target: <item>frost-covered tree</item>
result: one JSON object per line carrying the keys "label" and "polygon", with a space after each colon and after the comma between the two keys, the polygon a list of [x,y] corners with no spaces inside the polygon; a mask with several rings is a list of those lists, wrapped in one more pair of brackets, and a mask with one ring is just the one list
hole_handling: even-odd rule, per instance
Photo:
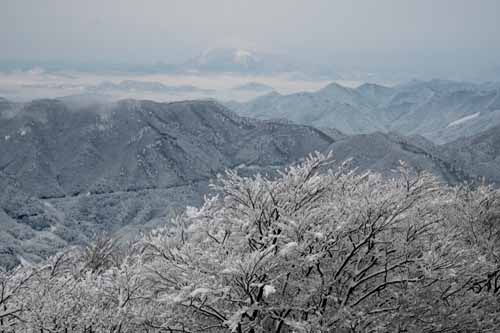
{"label": "frost-covered tree", "polygon": [[331,157],[318,154],[270,179],[260,176],[244,178],[231,171],[218,180],[217,197],[207,198],[203,207],[188,209],[169,224],[146,235],[139,241],[121,250],[111,240],[101,239],[85,249],[71,249],[39,265],[1,273],[0,326],[5,331],[28,328],[49,332],[72,330],[99,332],[132,332],[152,329],[167,332],[312,332],[421,331],[436,332],[459,331],[490,331],[500,327],[500,249],[500,192],[489,187],[469,188],[450,188],[441,184],[431,174],[413,172],[403,162],[398,176],[389,180],[372,173],[358,174],[344,165],[337,170],[330,169]]}
{"label": "frost-covered tree", "polygon": [[35,270],[19,267],[11,271],[2,271],[0,268],[0,332],[9,331],[20,321],[25,309],[25,304],[20,296],[25,290],[31,288],[31,280],[35,274]]}
{"label": "frost-covered tree", "polygon": [[480,244],[471,244],[462,228],[463,221],[456,219],[456,197],[428,173],[412,174],[406,166],[402,165],[400,178],[385,181],[378,175],[368,173],[360,175],[345,170],[320,172],[328,160],[324,155],[308,158],[302,165],[290,168],[276,180],[242,178],[230,171],[219,188],[220,196],[206,201],[202,208],[188,210],[185,218],[177,221],[176,228],[158,230],[143,241],[147,260],[143,263],[150,275],[148,281],[153,297],[168,309],[164,316],[156,315],[151,326],[193,331],[215,327],[238,331],[327,331],[344,329],[348,331],[446,329],[494,327],[494,306],[481,307],[480,301],[492,296],[487,302],[497,302],[497,297],[475,292],[474,281],[487,275],[496,263],[482,258]]}

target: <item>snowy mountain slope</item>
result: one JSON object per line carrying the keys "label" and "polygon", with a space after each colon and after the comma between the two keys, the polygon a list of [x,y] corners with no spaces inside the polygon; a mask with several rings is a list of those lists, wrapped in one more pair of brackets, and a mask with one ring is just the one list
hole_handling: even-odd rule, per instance
{"label": "snowy mountain slope", "polygon": [[500,126],[497,125],[487,130],[467,138],[462,138],[444,145],[447,157],[452,162],[468,173],[478,178],[483,178],[488,183],[493,182],[500,185]]}
{"label": "snowy mountain slope", "polygon": [[81,233],[75,227],[76,221],[67,216],[49,203],[27,194],[20,190],[14,180],[4,174],[0,173],[0,209],[0,265],[8,268],[17,265],[23,259],[29,261],[36,261],[64,248],[69,244],[80,244],[90,239]]}
{"label": "snowy mountain slope", "polygon": [[473,119],[477,118],[480,114],[480,112],[478,112],[471,115],[469,115],[459,119],[452,122],[445,127],[448,128],[449,128],[453,126],[457,126],[462,124]]}
{"label": "snowy mountain slope", "polygon": [[387,102],[394,94],[394,89],[380,85],[371,83],[364,83],[355,90],[369,101],[371,105],[379,105]]}
{"label": "snowy mountain slope", "polygon": [[474,119],[474,122],[465,122],[461,124],[463,129],[477,122],[482,122],[487,119],[493,120],[492,115],[495,110],[491,108],[491,103],[495,101],[498,97],[499,91],[494,90],[490,91],[484,91],[478,90],[460,90],[449,92],[434,92],[428,100],[423,103],[416,104],[406,113],[391,124],[389,128],[408,134],[421,134],[439,143],[444,142],[445,138],[450,137],[448,133],[455,132],[456,128],[448,127],[449,124],[464,118],[478,114],[478,117]]}
{"label": "snowy mountain slope", "polygon": [[[102,232],[119,233],[126,237],[166,220],[173,210],[200,203],[209,181],[225,169],[240,166],[240,172],[264,171],[288,164],[314,151],[326,149],[334,140],[314,128],[290,124],[252,120],[236,116],[218,103],[207,101],[182,102],[165,104],[148,101],[126,100],[117,103],[86,109],[71,109],[58,100],[37,100],[21,106],[16,110],[0,117],[0,181],[9,183],[9,190],[2,192],[0,229],[6,238],[3,243],[4,263],[20,262],[19,253],[27,260],[34,260],[74,241],[84,241]],[[25,230],[14,235],[3,233],[13,225]],[[41,240],[26,243],[23,237]],[[59,226],[69,224],[71,232]],[[53,242],[55,247],[46,246]]]}
{"label": "snowy mountain slope", "polygon": [[[316,92],[299,93],[288,95],[273,93],[260,97],[246,103],[232,103],[227,105],[240,114],[265,119],[280,118],[290,120],[297,123],[323,127],[335,128],[347,134],[359,134],[377,131],[393,131],[408,135],[418,134],[438,143],[453,141],[463,135],[472,135],[500,123],[498,116],[500,108],[500,89],[494,84],[476,84],[437,80],[430,81],[414,81],[407,84],[391,88],[373,84],[366,84],[354,89],[331,84]],[[470,121],[459,123],[460,127],[448,125],[465,118]]]}
{"label": "snowy mountain slope", "polygon": [[[102,232],[112,233],[126,239],[165,221],[177,211],[188,205],[198,205],[208,189],[208,182],[226,168],[236,168],[241,173],[250,175],[256,172],[272,173],[276,169],[287,165],[314,151],[332,152],[338,162],[351,158],[353,165],[361,170],[372,169],[390,177],[402,159],[418,170],[430,170],[447,184],[476,181],[484,176],[488,181],[500,181],[498,126],[471,137],[439,146],[423,137],[380,132],[350,136],[330,127],[322,131],[284,121],[265,121],[240,117],[214,101],[197,101],[170,103],[157,103],[150,101],[126,100],[97,107],[93,104],[75,109],[58,100],[38,100],[25,104],[18,104],[2,101],[7,107],[0,112],[0,179],[3,190],[0,200],[0,264],[10,267],[24,260],[33,261],[50,254],[62,246],[87,241]],[[389,90],[373,87],[357,90],[331,85],[317,93],[291,95],[282,102],[282,115],[300,101],[308,100],[306,107],[323,100],[336,100],[331,105],[343,105],[353,111],[351,115],[339,113],[347,120],[351,117],[365,117],[366,122],[357,124],[367,130],[384,117],[370,118],[370,100],[378,99],[377,104],[406,103],[427,92],[395,97]],[[455,129],[481,119],[483,112],[476,116],[449,126]],[[282,95],[275,93],[266,97],[282,99]]]}
{"label": "snowy mountain slope", "polygon": [[372,132],[374,130],[384,130],[383,124],[370,113],[371,107],[369,100],[355,90],[333,83],[315,93],[304,92],[287,95],[281,95],[275,92],[259,97],[247,103],[234,103],[229,106],[242,115],[262,119],[282,118],[298,123],[321,127],[328,127],[335,128],[347,134]]}
{"label": "snowy mountain slope", "polygon": [[444,182],[450,184],[457,184],[466,181],[474,181],[472,176],[458,168],[449,160],[449,156],[443,153],[443,148],[434,144],[422,137],[407,137],[394,133],[386,133],[376,132],[369,134],[363,134],[348,136],[333,143],[328,149],[333,152],[335,158],[339,161],[350,159],[353,167],[357,168],[361,171],[370,170],[378,172],[388,177],[393,177],[397,171],[401,161],[407,162],[409,166],[416,170],[425,170],[431,172]]}

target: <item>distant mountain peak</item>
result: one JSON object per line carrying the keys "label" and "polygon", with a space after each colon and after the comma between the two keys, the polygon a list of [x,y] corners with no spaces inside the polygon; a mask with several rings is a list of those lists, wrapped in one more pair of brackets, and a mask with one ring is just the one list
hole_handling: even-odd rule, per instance
{"label": "distant mountain peak", "polygon": [[234,58],[233,56],[234,62],[244,65],[247,65],[249,62],[257,60],[257,59],[252,52],[244,49],[236,49],[234,52]]}
{"label": "distant mountain peak", "polygon": [[321,89],[322,90],[338,90],[347,91],[351,89],[346,87],[345,87],[336,82],[332,82],[330,83]]}
{"label": "distant mountain peak", "polygon": [[352,97],[358,95],[357,91],[351,88],[343,86],[335,82],[332,82],[317,92],[318,94],[336,98],[340,102],[344,102],[351,101]]}
{"label": "distant mountain peak", "polygon": [[203,51],[196,56],[185,62],[175,67],[175,71],[183,73],[232,73],[255,75],[268,75],[283,74],[294,75],[295,77],[312,78],[312,77],[337,78],[338,76],[330,70],[319,70],[320,67],[308,65],[295,61],[282,54],[276,53],[264,53],[253,50],[242,48],[210,48]]}
{"label": "distant mountain peak", "polygon": [[252,51],[244,49],[230,48],[211,48],[202,52],[198,55],[184,64],[188,70],[203,71],[242,71],[256,66],[259,61],[259,57]]}
{"label": "distant mountain peak", "polygon": [[363,83],[363,84],[356,88],[356,90],[360,90],[377,89],[384,89],[382,90],[390,89],[389,87],[382,85],[374,83],[366,82],[368,83]]}
{"label": "distant mountain peak", "polygon": [[275,90],[271,86],[257,82],[249,82],[235,87],[234,86],[233,90],[244,91],[263,92],[271,91]]}
{"label": "distant mountain peak", "polygon": [[256,98],[259,99],[261,97],[275,97],[284,96],[282,95],[278,92],[274,90],[262,96]]}

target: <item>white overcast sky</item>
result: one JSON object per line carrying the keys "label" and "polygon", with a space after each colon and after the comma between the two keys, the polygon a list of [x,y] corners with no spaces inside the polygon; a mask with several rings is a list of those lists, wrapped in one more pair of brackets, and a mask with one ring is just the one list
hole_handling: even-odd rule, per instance
{"label": "white overcast sky", "polygon": [[320,62],[336,62],[344,64],[375,64],[387,62],[404,65],[420,64],[430,61],[445,63],[451,61],[464,64],[493,63],[500,58],[500,0],[247,0],[78,0],[0,0],[0,60],[124,63],[152,63],[158,61],[179,61],[195,52],[211,47],[241,47],[266,52],[292,54],[299,58]]}

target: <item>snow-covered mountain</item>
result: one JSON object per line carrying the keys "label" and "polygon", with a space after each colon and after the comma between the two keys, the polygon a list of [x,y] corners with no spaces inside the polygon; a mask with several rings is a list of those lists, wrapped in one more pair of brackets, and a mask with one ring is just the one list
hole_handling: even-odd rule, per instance
{"label": "snow-covered mountain", "polygon": [[359,134],[377,131],[396,131],[406,135],[418,134],[438,143],[453,141],[462,136],[473,135],[500,123],[500,89],[497,83],[477,84],[437,80],[430,81],[415,81],[395,87],[386,87],[374,84],[365,84],[357,88],[349,88],[333,83],[318,91],[281,95],[275,92],[260,97],[245,103],[231,103],[227,105],[241,115],[265,119],[283,118],[298,123],[321,127],[335,128],[347,134]]}
{"label": "snow-covered mountain", "polygon": [[[250,175],[257,172],[272,173],[314,151],[332,152],[339,163],[348,158],[359,171],[371,169],[390,177],[402,159],[418,170],[430,170],[443,181],[452,184],[475,181],[485,177],[486,181],[500,182],[499,125],[470,137],[439,146],[423,137],[380,132],[351,135],[323,126],[321,130],[284,121],[263,121],[238,116],[215,101],[156,103],[151,101],[125,100],[115,103],[95,104],[79,104],[78,108],[69,107],[72,101],[38,100],[25,104],[12,103],[0,98],[0,185],[3,190],[0,194],[0,265],[11,266],[23,260],[33,261],[51,254],[69,244],[82,243],[103,232],[121,235],[125,239],[163,222],[177,210],[188,205],[198,205],[208,190],[208,182],[225,169],[234,167],[240,173]],[[274,93],[273,98],[282,99],[282,115],[295,106],[309,107],[323,101],[341,108],[345,123],[355,129],[350,120],[367,132],[375,124],[384,125],[382,111],[377,118],[370,113],[372,105],[418,104],[418,95],[427,103],[436,97],[436,91],[427,87],[409,91],[367,85],[354,90],[334,84],[316,93],[284,96]],[[461,115],[450,123],[451,115],[444,123],[452,129],[482,118],[483,110],[479,114]],[[482,103],[490,93],[476,92],[473,96]],[[330,124],[342,124],[331,117]],[[448,92],[443,96],[450,96],[458,92]],[[328,125],[326,121],[317,121],[321,125]],[[471,104],[471,96],[465,99]]]}
{"label": "snow-covered mountain", "polygon": [[[328,149],[333,152],[337,160],[342,161],[350,158],[352,166],[361,171],[370,170],[378,172],[390,178],[396,174],[401,161],[405,161],[412,169],[429,171],[448,184],[459,184],[463,182],[473,182],[478,181],[477,174],[471,173],[471,169],[463,170],[451,157],[448,151],[456,146],[445,147],[437,145],[420,136],[405,136],[391,132],[387,133],[376,132],[367,134],[350,135],[335,141]],[[498,170],[497,175],[500,175],[500,163]]]}
{"label": "snow-covered mountain", "polygon": [[333,83],[316,92],[305,92],[283,95],[273,92],[246,103],[232,103],[227,105],[238,113],[250,117],[255,117],[261,119],[286,119],[299,123],[320,127],[328,127],[335,128],[347,134],[366,133],[376,130],[385,130],[382,122],[371,112],[372,106],[369,99],[364,97],[361,93],[354,89],[344,87],[335,83]]}
{"label": "snow-covered mountain", "polygon": [[83,242],[102,232],[119,233],[126,237],[137,235],[138,231],[166,221],[173,210],[200,203],[209,181],[227,168],[237,168],[242,173],[266,172],[288,164],[312,152],[325,150],[333,141],[329,136],[311,127],[241,118],[216,102],[204,101],[169,103],[157,103],[149,101],[125,100],[116,103],[77,109],[68,108],[68,104],[57,100],[37,100],[26,104],[18,104],[2,101],[0,112],[0,231],[0,264],[11,265],[19,263],[20,257],[31,260],[47,256],[63,246],[77,242]]}
{"label": "snow-covered mountain", "polygon": [[484,178],[485,182],[489,183],[493,182],[500,185],[500,124],[485,131],[476,134],[470,137],[462,138],[447,144],[443,148],[446,153],[446,157],[461,169],[477,178]]}
{"label": "snow-covered mountain", "polygon": [[179,73],[210,74],[227,74],[250,75],[276,75],[285,74],[295,77],[304,79],[319,78],[336,79],[340,78],[338,74],[329,67],[307,64],[295,61],[290,59],[286,56],[277,54],[263,53],[252,50],[237,48],[212,48],[204,51],[185,62],[178,65],[172,65],[168,67],[168,71]]}
{"label": "snow-covered mountain", "polygon": [[203,52],[189,61],[184,65],[193,70],[204,71],[235,71],[237,72],[255,69],[263,60],[253,52],[245,49],[210,49]]}

